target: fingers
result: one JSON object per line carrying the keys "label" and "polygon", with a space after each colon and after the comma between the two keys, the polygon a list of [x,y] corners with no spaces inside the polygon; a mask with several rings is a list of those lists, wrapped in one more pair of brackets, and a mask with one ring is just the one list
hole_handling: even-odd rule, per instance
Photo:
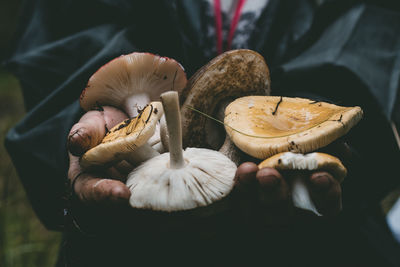
{"label": "fingers", "polygon": [[126,174],[121,173],[118,168],[114,167],[110,167],[109,169],[108,167],[106,174],[107,172],[107,177],[118,180],[123,182],[126,181]]}
{"label": "fingers", "polygon": [[289,188],[282,176],[277,170],[270,168],[264,168],[259,170],[257,165],[253,163],[247,162],[239,166],[236,174],[235,195],[235,202],[242,219],[251,224],[260,223],[271,225],[272,224],[286,224],[291,212]]}
{"label": "fingers", "polygon": [[274,207],[278,205],[283,202],[287,202],[289,197],[289,188],[286,182],[283,178],[281,174],[275,169],[271,168],[264,168],[259,170],[257,165],[253,163],[247,162],[240,165],[237,171],[236,176],[236,184],[235,186],[238,191],[244,194],[256,196],[258,201],[260,201],[264,206]]}
{"label": "fingers", "polygon": [[258,171],[256,176],[259,186],[258,192],[259,200],[262,206],[262,210],[264,211],[262,218],[261,218],[265,225],[287,225],[292,215],[292,207],[290,195],[290,190],[288,184],[281,174],[275,169],[270,168],[263,168]]}
{"label": "fingers", "polygon": [[259,186],[259,198],[262,203],[267,206],[275,208],[280,207],[283,203],[285,206],[288,201],[289,197],[289,188],[287,182],[283,178],[281,174],[275,169],[271,168],[263,168],[258,171],[256,176]]}
{"label": "fingers", "polygon": [[[73,190],[80,201],[86,204],[102,204],[107,205],[127,203],[130,197],[130,190],[124,183],[118,180],[108,179],[97,177],[93,174],[83,173],[79,165],[79,158],[69,153],[70,163],[68,174],[68,176],[71,182],[76,179]],[[117,178],[118,171],[110,167],[109,172],[112,178]]]}
{"label": "fingers", "polygon": [[310,176],[309,181],[309,191],[312,199],[318,210],[322,215],[327,216],[335,216],[340,212],[342,208],[341,189],[340,183],[330,174],[326,172],[315,172]]}
{"label": "fingers", "polygon": [[92,176],[88,174],[83,174],[75,183],[74,189],[76,194],[81,201],[87,204],[106,204],[104,205],[127,203],[129,200],[131,194],[129,188],[125,184],[120,181],[116,180],[101,178],[97,178]]}
{"label": "fingers", "polygon": [[[236,181],[234,194],[236,206],[241,214],[241,218],[251,222],[260,221],[265,225],[282,225],[289,224],[291,219],[295,215],[291,197],[291,189],[288,183],[290,183],[290,177],[284,177],[275,169],[269,168],[265,168],[258,170],[258,165],[248,162],[239,166],[236,175]],[[319,212],[325,216],[334,216],[338,214],[342,208],[341,199],[341,188],[339,182],[330,174],[326,172],[316,172],[308,177],[307,184],[311,197]]]}
{"label": "fingers", "polygon": [[254,190],[254,187],[256,183],[256,174],[259,170],[257,165],[254,163],[250,162],[246,162],[246,163],[241,164],[238,168],[236,172],[236,178],[235,176],[236,182],[235,186],[239,191],[243,192],[247,192],[250,190]]}
{"label": "fingers", "polygon": [[257,205],[256,184],[256,174],[258,171],[258,166],[251,162],[246,162],[239,166],[236,172],[235,182],[235,186],[234,191],[232,195],[234,209],[237,213],[238,218],[237,219],[243,223],[251,228],[252,226],[252,222],[257,221],[255,217],[257,213]]}
{"label": "fingers", "polygon": [[122,174],[126,176],[134,169],[134,166],[125,160],[123,160],[115,164],[115,168]]}
{"label": "fingers", "polygon": [[70,152],[75,156],[79,156],[85,153],[86,151],[100,143],[104,137],[108,129],[110,129],[120,122],[127,118],[127,115],[123,112],[113,107],[106,106],[99,110],[93,110],[86,113],[81,117],[80,121],[73,126],[68,136],[67,145]]}

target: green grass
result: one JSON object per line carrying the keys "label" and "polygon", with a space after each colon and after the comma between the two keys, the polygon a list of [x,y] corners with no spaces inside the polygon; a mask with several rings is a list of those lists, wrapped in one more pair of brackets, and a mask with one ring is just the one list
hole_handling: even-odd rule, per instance
{"label": "green grass", "polygon": [[13,76],[1,69],[0,70],[0,266],[7,267],[21,266],[25,267],[34,266],[54,266],[57,257],[60,240],[60,233],[52,232],[46,230],[37,218],[32,209],[10,159],[4,147],[4,139],[7,131],[19,121],[24,116],[23,100],[18,81]]}

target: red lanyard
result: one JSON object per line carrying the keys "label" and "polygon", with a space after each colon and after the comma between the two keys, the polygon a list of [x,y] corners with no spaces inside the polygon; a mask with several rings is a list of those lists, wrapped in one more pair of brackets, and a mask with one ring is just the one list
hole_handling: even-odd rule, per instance
{"label": "red lanyard", "polygon": [[[214,0],[214,4],[215,24],[217,43],[216,45],[217,51],[217,53],[220,54],[223,52],[222,29],[222,23],[221,4],[220,0]],[[229,31],[226,50],[230,50],[233,37],[234,34],[241,15],[242,8],[245,2],[245,0],[239,0],[236,7],[233,19],[232,19]]]}

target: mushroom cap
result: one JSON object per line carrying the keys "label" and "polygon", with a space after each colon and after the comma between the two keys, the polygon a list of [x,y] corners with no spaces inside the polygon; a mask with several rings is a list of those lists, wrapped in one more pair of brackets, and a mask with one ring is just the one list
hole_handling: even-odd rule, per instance
{"label": "mushroom cap", "polygon": [[121,56],[112,60],[103,66],[91,76],[86,87],[81,94],[80,99],[80,104],[83,109],[89,110],[99,105],[108,105],[116,107],[124,107],[128,98],[133,95],[140,94],[148,94],[150,101],[158,101],[160,93],[169,90],[174,90],[179,92],[185,87],[187,82],[186,75],[183,68],[176,60],[165,57],[162,57],[148,53],[141,53],[135,52],[130,54]]}
{"label": "mushroom cap", "polygon": [[96,168],[107,166],[108,163],[124,160],[124,155],[133,151],[147,142],[148,139],[153,136],[156,129],[156,125],[163,113],[163,107],[161,102],[152,102],[147,106],[146,106],[138,116],[132,119],[128,119],[113,127],[106,135],[100,144],[87,151],[80,159],[80,164],[83,169]]}
{"label": "mushroom cap", "polygon": [[181,95],[181,101],[184,100],[181,110],[183,145],[185,147],[208,147],[206,140],[206,131],[204,130],[207,119],[198,113],[186,107],[191,107],[206,113],[212,115],[221,101],[227,98],[235,98],[247,95],[269,95],[270,91],[270,77],[268,67],[263,57],[255,51],[244,49],[239,49],[226,52],[214,58],[195,73],[190,79],[187,86]]}
{"label": "mushroom cap", "polygon": [[199,207],[206,206],[225,197],[232,190],[234,183],[234,178],[236,171],[236,165],[226,157],[219,152],[207,149],[195,148],[188,148],[182,153],[186,164],[182,169],[173,169],[169,168],[169,153],[165,153],[155,157],[145,162],[128,175],[127,185],[131,191],[131,195],[130,202],[131,206],[136,208],[170,212],[193,209]]}
{"label": "mushroom cap", "polygon": [[259,169],[267,167],[274,168],[281,171],[292,170],[328,171],[331,175],[341,183],[347,174],[347,170],[339,159],[335,157],[325,153],[315,152],[308,154],[300,154],[289,152],[282,152],[271,157],[265,160],[258,165]]}
{"label": "mushroom cap", "polygon": [[260,159],[264,159],[280,152],[290,151],[300,153],[306,153],[314,151],[329,144],[338,138],[344,135],[355,125],[361,120],[363,114],[360,107],[343,107],[323,102],[318,102],[302,98],[295,98],[271,96],[249,96],[237,99],[227,106],[225,113],[225,128],[232,141],[244,152],[252,156]]}

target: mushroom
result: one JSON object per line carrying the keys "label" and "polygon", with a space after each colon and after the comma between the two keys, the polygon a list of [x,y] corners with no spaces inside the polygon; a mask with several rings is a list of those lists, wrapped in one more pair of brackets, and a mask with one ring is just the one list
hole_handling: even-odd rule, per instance
{"label": "mushroom", "polygon": [[135,208],[169,212],[187,210],[208,205],[226,197],[233,187],[236,169],[236,165],[226,157],[217,151],[201,148],[187,148],[183,153],[182,148],[181,121],[180,116],[178,94],[172,91],[161,94],[161,99],[163,104],[169,136],[169,152],[157,156],[143,163],[128,175],[127,185],[131,191],[130,205]]}
{"label": "mushroom", "polygon": [[294,206],[303,209],[309,210],[318,215],[320,215],[311,199],[307,188],[305,184],[305,175],[301,172],[289,172],[294,170],[315,171],[328,171],[331,175],[341,183],[347,174],[347,171],[339,159],[326,153],[315,152],[303,155],[303,154],[288,152],[284,152],[275,155],[265,160],[258,165],[260,169],[267,167],[273,168],[286,173],[284,176],[291,180],[292,190],[292,198]]}
{"label": "mushroom", "polygon": [[225,131],[221,131],[201,114],[192,110],[194,109],[199,110],[213,116],[222,108],[221,102],[226,99],[234,99],[246,95],[268,95],[270,91],[270,81],[269,70],[264,59],[261,55],[254,51],[243,49],[227,51],[212,60],[195,73],[190,79],[186,88],[182,93],[181,99],[184,99],[181,112],[182,118],[182,125],[183,143],[184,147],[202,147],[218,149],[224,140],[218,137],[225,135]]}
{"label": "mushroom", "polygon": [[237,99],[227,106],[225,113],[225,128],[232,141],[244,152],[258,159],[264,159],[280,152],[292,151],[290,152],[306,153],[314,151],[329,144],[338,138],[344,135],[355,125],[359,122],[362,117],[362,111],[360,107],[343,107],[323,102],[318,102],[302,98],[295,98],[272,96],[249,96]]}
{"label": "mushroom", "polygon": [[[112,128],[121,121],[127,119],[127,115],[122,111],[113,107],[107,106],[95,110],[91,110],[85,113],[75,125],[71,129],[68,135],[67,144],[68,149],[71,154],[78,157],[84,154],[88,150],[101,142],[107,132],[107,129]],[[114,116],[110,116],[111,113]]]}
{"label": "mushroom", "polygon": [[[207,135],[207,141],[208,139],[207,145],[214,149],[214,150],[218,149],[219,152],[226,156],[231,160],[238,166],[239,165],[243,155],[243,153],[236,147],[227,134],[225,134],[225,139],[222,145],[220,144],[220,140],[218,140],[220,136],[217,134],[219,130],[215,124],[207,123],[211,120],[205,122],[205,131],[209,131],[207,132],[211,133]],[[163,116],[160,121],[160,130],[161,142],[164,148],[169,148],[168,142],[169,136],[166,124],[165,117]],[[218,121],[223,121],[224,117],[224,113],[226,106],[233,100],[229,99],[223,99],[218,106],[216,115],[215,116]],[[214,137],[213,139],[209,136]]]}
{"label": "mushroom", "polygon": [[[306,153],[314,151],[327,145],[345,134],[362,119],[362,111],[360,107],[343,107],[323,102],[313,101],[308,99],[271,96],[249,96],[237,99],[227,106],[225,113],[225,128],[232,141],[244,152],[258,159],[265,159],[281,152],[287,152]],[[311,169],[317,168],[320,159],[319,154],[311,154],[311,156],[301,156],[297,154],[287,154],[272,157],[271,162],[279,162],[275,166],[280,168]],[[307,192],[303,179],[293,179],[292,183],[293,199],[295,205],[312,211],[318,214]],[[336,172],[335,168],[331,168],[336,179],[343,180],[345,172]],[[322,159],[330,157],[328,162],[336,162],[339,160],[332,160],[332,156],[327,155]],[[269,160],[259,165],[265,168]]]}
{"label": "mushroom", "polygon": [[138,116],[132,119],[128,119],[117,125],[108,132],[100,144],[87,151],[80,159],[80,164],[83,169],[89,169],[102,168],[116,162],[126,160],[131,164],[135,165],[155,156],[159,155],[147,142],[154,134],[156,129],[156,125],[163,113],[163,108],[161,102],[152,102],[146,106]]}
{"label": "mushroom", "polygon": [[[137,116],[140,109],[144,107],[152,101],[157,101],[161,93],[169,90],[182,91],[187,82],[186,76],[183,67],[176,61],[166,57],[162,57],[148,53],[139,53],[135,52],[130,54],[121,56],[111,61],[102,67],[95,73],[90,78],[86,87],[81,94],[80,99],[80,104],[83,109],[87,111],[100,106],[107,105],[122,109],[132,118]],[[159,132],[153,137],[152,144],[160,143]]]}
{"label": "mushroom", "polygon": [[80,99],[80,104],[83,109],[88,110],[92,109],[100,105],[108,105],[123,109],[128,114],[130,118],[136,117],[138,108],[142,108],[152,101],[158,101],[160,94],[166,91],[173,90],[180,92],[186,86],[187,80],[183,67],[176,61],[166,57],[162,57],[148,53],[141,53],[135,52],[130,54],[121,56],[112,60],[101,68],[91,76],[86,87],[81,94]]}

